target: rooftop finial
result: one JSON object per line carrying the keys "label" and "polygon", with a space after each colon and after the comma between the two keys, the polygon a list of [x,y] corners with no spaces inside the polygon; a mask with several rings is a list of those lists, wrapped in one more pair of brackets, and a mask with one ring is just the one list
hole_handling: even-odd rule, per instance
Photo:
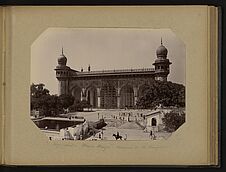
{"label": "rooftop finial", "polygon": [[161,38],[161,46],[162,44],[162,36]]}
{"label": "rooftop finial", "polygon": [[90,73],[90,68],[91,68],[89,63],[88,70]]}

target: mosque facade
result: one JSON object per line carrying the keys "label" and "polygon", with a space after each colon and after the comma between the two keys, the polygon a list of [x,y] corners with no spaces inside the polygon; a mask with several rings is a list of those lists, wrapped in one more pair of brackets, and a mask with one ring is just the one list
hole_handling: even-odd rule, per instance
{"label": "mosque facade", "polygon": [[156,58],[153,64],[154,68],[130,69],[106,70],[92,71],[90,65],[86,71],[80,70],[81,71],[75,70],[67,66],[67,59],[62,50],[62,53],[58,59],[58,64],[55,69],[56,75],[58,82],[58,95],[73,95],[75,98],[75,102],[84,100],[88,101],[93,108],[106,109],[135,108],[138,97],[142,96],[146,89],[150,88],[150,86],[155,80],[162,81],[167,81],[167,78],[170,72],[170,67],[171,63],[167,57],[168,52],[167,48],[163,45],[161,40],[161,45],[157,48],[156,53]]}

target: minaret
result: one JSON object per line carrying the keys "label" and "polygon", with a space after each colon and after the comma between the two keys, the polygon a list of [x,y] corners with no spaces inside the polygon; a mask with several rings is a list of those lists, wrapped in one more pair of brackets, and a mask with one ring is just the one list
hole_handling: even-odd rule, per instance
{"label": "minaret", "polygon": [[163,47],[162,39],[161,37],[161,44],[156,51],[157,58],[153,64],[155,67],[155,80],[163,81],[167,81],[167,77],[170,71],[169,67],[171,63],[167,57],[168,51],[164,45]]}
{"label": "minaret", "polygon": [[58,64],[55,69],[56,73],[56,77],[58,80],[58,95],[69,94],[69,90],[68,92],[69,87],[69,83],[70,69],[67,65],[66,67],[67,59],[64,54],[63,50],[63,46],[62,48],[62,51],[60,57],[58,59]]}

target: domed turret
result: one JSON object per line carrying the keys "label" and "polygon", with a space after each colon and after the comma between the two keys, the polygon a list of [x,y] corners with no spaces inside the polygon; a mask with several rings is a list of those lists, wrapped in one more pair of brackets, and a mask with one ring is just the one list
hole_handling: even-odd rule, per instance
{"label": "domed turret", "polygon": [[162,45],[162,38],[161,40],[161,45],[157,48],[156,53],[157,57],[160,58],[166,58],[167,56],[168,51],[165,46]]}
{"label": "domed turret", "polygon": [[71,70],[70,67],[66,66],[67,60],[67,59],[64,54],[63,51],[63,47],[62,49],[62,53],[58,59],[58,64],[55,69],[56,73],[56,77],[59,82],[59,84],[58,95],[62,95],[65,94],[65,95],[69,94],[69,86],[68,88],[69,82],[69,78],[71,74]]}
{"label": "domed turret", "polygon": [[169,72],[169,67],[171,63],[169,60],[168,58],[167,60],[167,55],[168,51],[164,45],[163,47],[162,41],[162,37],[161,40],[161,44],[156,51],[157,58],[153,64],[155,67],[155,80],[163,81],[167,81],[167,77],[170,71]]}
{"label": "domed turret", "polygon": [[62,53],[58,59],[58,65],[62,66],[66,66],[67,60],[67,59],[63,53],[63,47],[62,49]]}
{"label": "domed turret", "polygon": [[167,56],[168,51],[165,46],[161,45],[160,45],[156,51],[157,57],[160,56]]}

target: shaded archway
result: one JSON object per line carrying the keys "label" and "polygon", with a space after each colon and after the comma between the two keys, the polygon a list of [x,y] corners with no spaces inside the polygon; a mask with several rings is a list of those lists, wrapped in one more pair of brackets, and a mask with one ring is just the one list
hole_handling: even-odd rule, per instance
{"label": "shaded archway", "polygon": [[156,118],[152,118],[151,122],[151,126],[157,126],[157,122]]}
{"label": "shaded archway", "polygon": [[128,85],[126,85],[122,87],[120,91],[120,107],[122,108],[126,108],[124,107],[130,108],[134,107],[134,94],[133,87]]}
{"label": "shaded archway", "polygon": [[101,108],[108,108],[106,109],[112,108],[116,108],[117,106],[117,101],[116,90],[114,86],[109,83],[108,83],[104,85],[103,86],[101,89],[100,96],[101,94]]}
{"label": "shaded archway", "polygon": [[82,89],[80,87],[76,86],[74,87],[73,88],[71,94],[72,92],[72,96],[74,96],[75,100],[75,102],[80,101],[81,101],[81,99]]}
{"label": "shaded archway", "polygon": [[89,87],[87,90],[87,100],[93,108],[97,108],[97,89],[94,87]]}

